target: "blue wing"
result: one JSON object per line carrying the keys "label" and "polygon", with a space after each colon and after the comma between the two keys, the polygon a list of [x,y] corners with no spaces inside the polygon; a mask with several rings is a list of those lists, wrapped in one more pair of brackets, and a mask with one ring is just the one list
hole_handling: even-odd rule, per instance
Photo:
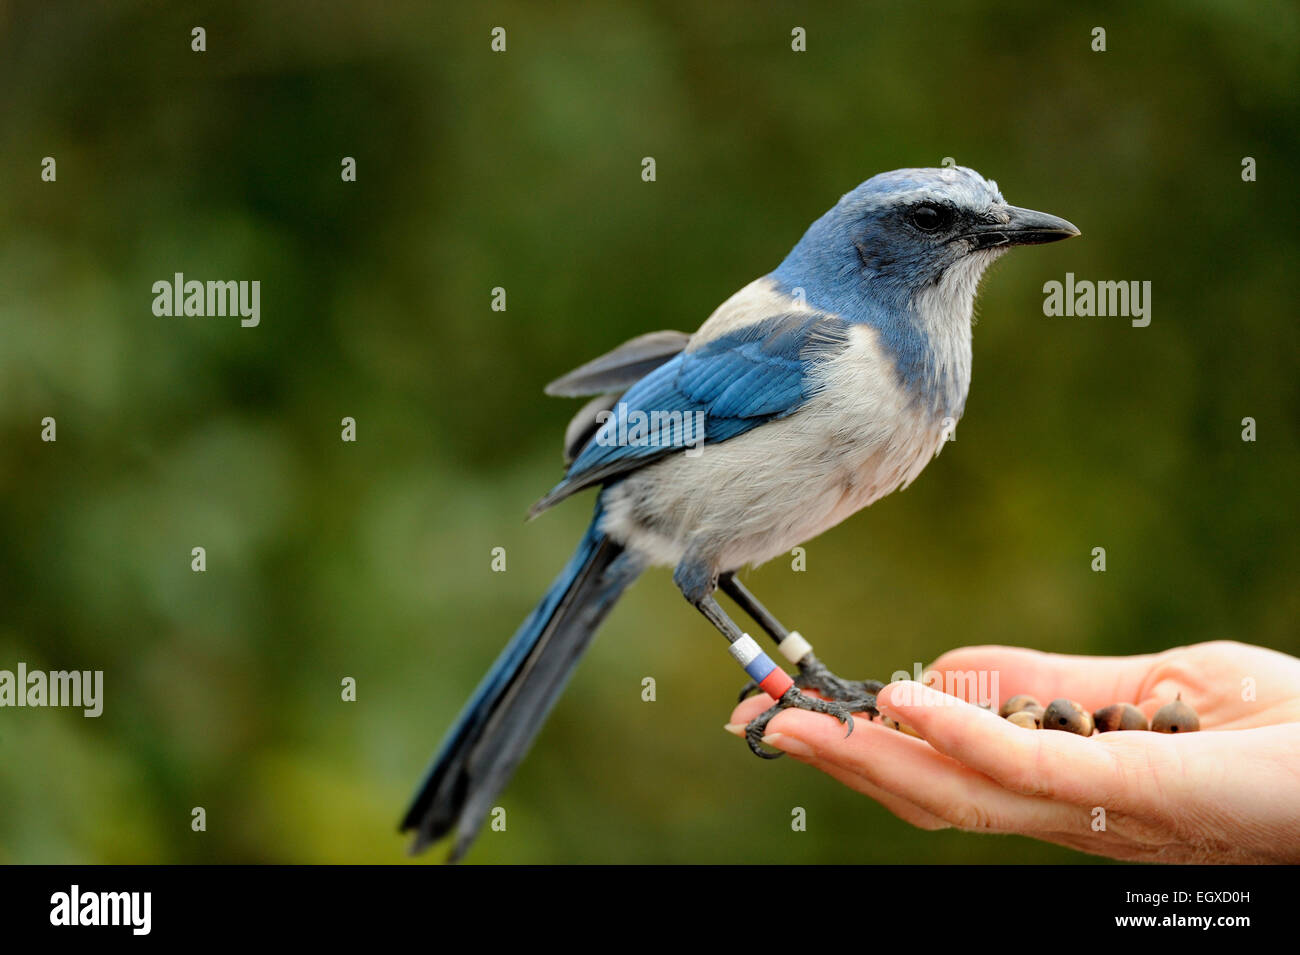
{"label": "blue wing", "polygon": [[735,437],[760,425],[794,413],[811,395],[811,366],[836,353],[847,341],[847,324],[837,317],[807,311],[776,315],[683,352],[647,374],[621,397],[629,421],[640,411],[648,423],[639,435],[629,428],[630,441],[616,442],[612,425],[597,431],[572,462],[564,480],[531,508],[534,515],[583,488],[610,481],[683,449],[682,424],[689,415],[693,424],[702,412],[704,442],[715,444]]}

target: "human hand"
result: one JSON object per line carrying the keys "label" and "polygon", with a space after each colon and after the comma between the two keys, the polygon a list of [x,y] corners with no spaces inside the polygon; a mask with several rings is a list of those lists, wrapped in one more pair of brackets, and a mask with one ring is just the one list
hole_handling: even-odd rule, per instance
{"label": "human hand", "polygon": [[[899,817],[922,828],[1022,834],[1115,859],[1187,863],[1300,862],[1300,659],[1257,647],[1223,640],[1134,657],[1067,656],[1001,646],[960,648],[943,655],[926,673],[927,686],[909,681],[889,684],[878,696],[880,712],[916,729],[921,740],[858,716],[851,736],[831,718],[791,708],[769,723],[766,742],[877,801]],[[1060,731],[1023,729],[979,707],[931,687],[966,685],[965,699],[974,699],[976,680],[952,681],[952,673],[997,674],[1000,698],[1028,692],[1045,704],[1064,696],[1092,711],[1115,702],[1132,702],[1148,717],[1178,695],[1199,714],[1201,731],[1176,735],[1136,731],[1111,732],[1087,738]],[[743,701],[732,714],[730,728],[749,722],[771,703],[762,695]]]}

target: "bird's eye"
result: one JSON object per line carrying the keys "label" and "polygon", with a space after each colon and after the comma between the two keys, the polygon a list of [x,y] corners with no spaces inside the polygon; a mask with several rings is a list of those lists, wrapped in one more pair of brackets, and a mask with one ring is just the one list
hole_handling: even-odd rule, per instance
{"label": "bird's eye", "polygon": [[913,210],[910,215],[910,221],[920,231],[930,233],[936,232],[948,222],[950,217],[946,210],[932,205],[921,205]]}

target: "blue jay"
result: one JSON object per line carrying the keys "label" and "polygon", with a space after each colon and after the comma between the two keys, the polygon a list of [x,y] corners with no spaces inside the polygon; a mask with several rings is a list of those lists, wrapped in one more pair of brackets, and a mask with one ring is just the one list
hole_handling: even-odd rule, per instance
{"label": "blue jay", "polygon": [[[532,516],[583,489],[600,487],[590,527],[562,573],[509,642],[456,721],[428,770],[401,826],[415,832],[412,853],[455,830],[454,859],[466,852],[491,806],[531,744],[594,633],[622,592],[650,565],[668,565],[678,590],[723,634],[757,686],[772,695],[774,705],[747,727],[746,738],[756,754],[767,721],[790,706],[830,714],[852,729],[852,712],[874,715],[879,682],[843,680],[827,670],[800,635],[783,627],[734,576],[736,570],[780,556],[917,477],[963,412],[970,382],[972,307],[985,267],[1012,246],[1047,243],[1080,234],[1062,218],[1006,204],[996,184],[966,167],[883,172],[861,184],[815,221],[777,268],[733,294],[693,335],[661,331],[634,339],[550,384],[547,393],[565,396],[598,395],[573,420],[566,434],[567,474],[532,508]],[[718,588],[732,598],[799,669],[793,682],[726,613],[714,596]]]}

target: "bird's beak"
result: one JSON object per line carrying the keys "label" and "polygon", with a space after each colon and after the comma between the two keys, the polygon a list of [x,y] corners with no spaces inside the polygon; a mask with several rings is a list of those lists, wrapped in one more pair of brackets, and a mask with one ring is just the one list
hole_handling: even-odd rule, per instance
{"label": "bird's beak", "polygon": [[972,241],[976,250],[1004,246],[1042,244],[1057,241],[1079,235],[1081,230],[1068,221],[1047,213],[1011,206],[999,206],[994,209],[989,220],[961,236]]}

